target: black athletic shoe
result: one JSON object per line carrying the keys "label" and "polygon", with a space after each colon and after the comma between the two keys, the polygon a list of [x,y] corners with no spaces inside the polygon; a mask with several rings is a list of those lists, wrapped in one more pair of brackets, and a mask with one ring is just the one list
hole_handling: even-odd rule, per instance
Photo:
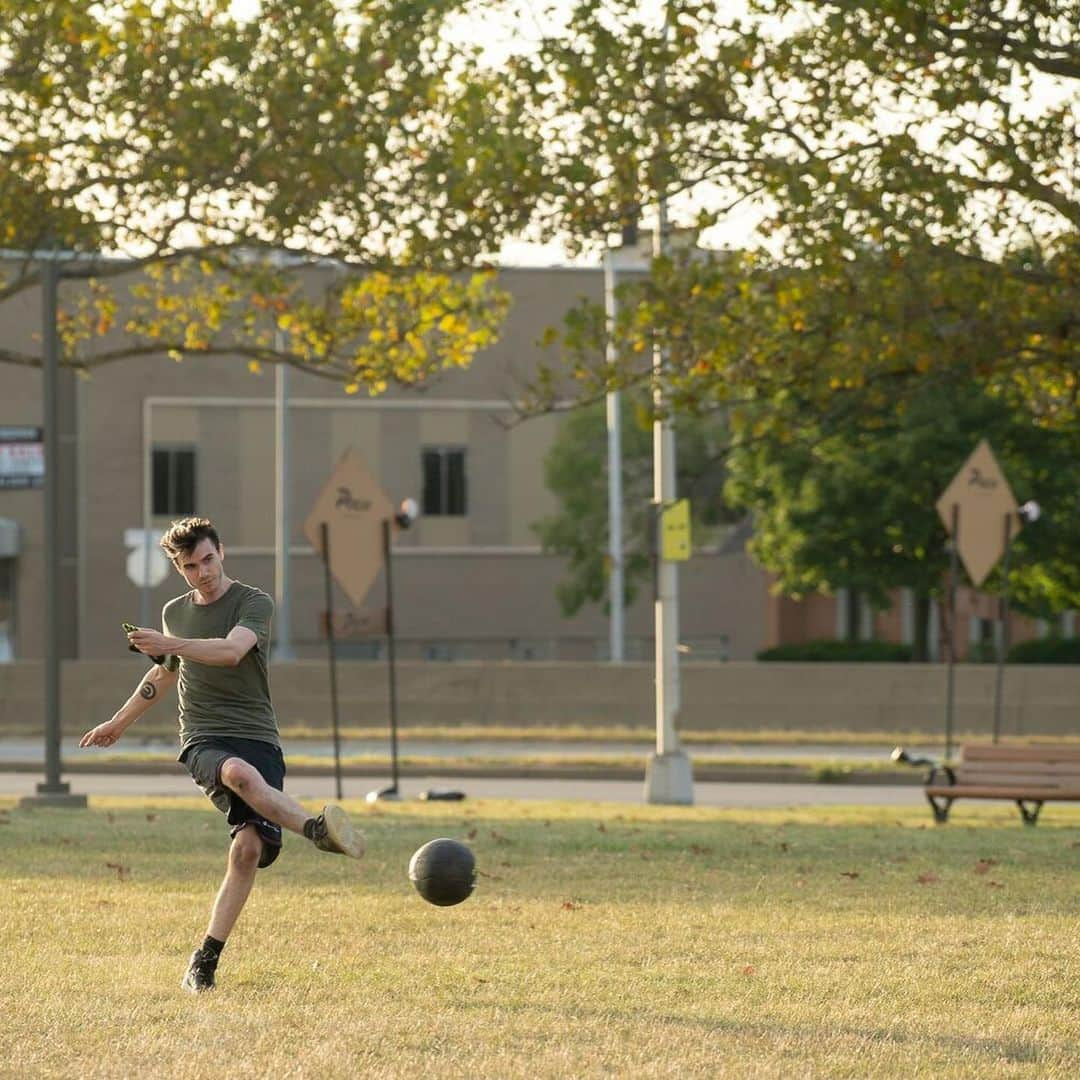
{"label": "black athletic shoe", "polygon": [[188,969],[181,983],[182,988],[192,993],[200,993],[213,990],[215,986],[215,972],[218,961],[218,957],[211,953],[202,949],[196,949],[191,956]]}
{"label": "black athletic shoe", "polygon": [[364,836],[359,830],[355,829],[345,812],[338,806],[325,806],[323,812],[314,819],[310,838],[319,849],[327,852],[344,854],[357,860],[363,856],[365,847]]}

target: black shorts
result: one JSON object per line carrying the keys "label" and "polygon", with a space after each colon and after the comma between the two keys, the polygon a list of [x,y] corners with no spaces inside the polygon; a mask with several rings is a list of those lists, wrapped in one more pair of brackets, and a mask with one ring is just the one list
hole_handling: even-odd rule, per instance
{"label": "black shorts", "polygon": [[221,766],[230,758],[238,758],[253,766],[271,787],[282,791],[286,770],[281,748],[267,742],[243,738],[213,736],[200,739],[188,745],[178,758],[187,768],[193,780],[227,818],[232,837],[249,824],[255,827],[264,844],[259,863],[260,869],[269,866],[279,855],[282,843],[282,830],[280,826],[265,819],[236,794],[221,784],[220,778]]}

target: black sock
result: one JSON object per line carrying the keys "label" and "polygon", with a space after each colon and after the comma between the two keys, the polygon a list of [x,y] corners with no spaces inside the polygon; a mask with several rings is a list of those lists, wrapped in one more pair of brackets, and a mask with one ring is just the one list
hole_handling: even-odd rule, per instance
{"label": "black sock", "polygon": [[225,942],[208,935],[205,938],[201,948],[202,952],[212,955],[215,960],[219,958],[222,951],[225,946]]}
{"label": "black sock", "polygon": [[303,826],[303,834],[307,839],[312,840],[314,839],[314,832],[317,822],[317,818],[313,817],[306,820]]}

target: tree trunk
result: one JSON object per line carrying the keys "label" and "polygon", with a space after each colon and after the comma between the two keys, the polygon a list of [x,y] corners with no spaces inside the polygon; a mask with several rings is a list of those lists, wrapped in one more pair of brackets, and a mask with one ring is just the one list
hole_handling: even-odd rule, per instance
{"label": "tree trunk", "polygon": [[860,595],[856,589],[848,588],[845,593],[844,628],[844,640],[848,642],[854,642],[859,639],[860,609]]}
{"label": "tree trunk", "polygon": [[930,660],[929,649],[929,626],[931,611],[931,597],[928,591],[924,589],[915,589],[914,598],[912,659],[916,662],[926,662]]}

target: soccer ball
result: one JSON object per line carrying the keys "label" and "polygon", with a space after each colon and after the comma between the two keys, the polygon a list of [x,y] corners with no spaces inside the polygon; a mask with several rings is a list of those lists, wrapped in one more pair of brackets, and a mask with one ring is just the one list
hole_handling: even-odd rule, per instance
{"label": "soccer ball", "polygon": [[438,906],[453,906],[463,901],[473,892],[476,877],[475,858],[469,847],[458,841],[448,838],[437,838],[421,846],[412,856],[409,865],[409,877],[420,895],[428,902]]}

